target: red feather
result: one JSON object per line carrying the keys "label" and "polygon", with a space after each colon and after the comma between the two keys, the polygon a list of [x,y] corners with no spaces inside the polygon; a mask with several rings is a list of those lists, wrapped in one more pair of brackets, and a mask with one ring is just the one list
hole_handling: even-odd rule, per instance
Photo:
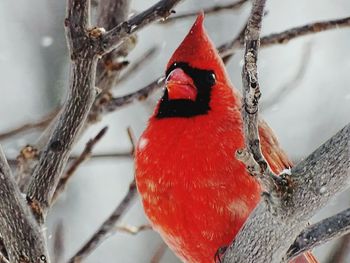
{"label": "red feather", "polygon": [[[214,71],[216,81],[211,91],[208,113],[189,117],[157,118],[158,106],[154,114],[150,119],[147,127],[140,139],[136,153],[136,176],[137,186],[142,198],[144,209],[155,230],[159,232],[167,244],[184,262],[199,263],[207,263],[214,262],[214,256],[218,248],[229,245],[251,212],[260,200],[260,187],[253,177],[248,175],[243,164],[234,158],[234,154],[237,149],[244,147],[244,141],[241,115],[240,110],[240,95],[233,87],[227,74],[223,63],[203,26],[203,13],[197,19],[189,33],[175,52],[169,62],[167,68],[171,67],[176,62],[188,63],[193,68]],[[280,148],[272,131],[265,122],[260,122],[259,132],[261,139],[263,153],[274,171],[278,172],[291,166],[291,162]],[[182,72],[178,71],[179,78],[186,79]],[[182,92],[175,92],[176,96],[182,96]]]}

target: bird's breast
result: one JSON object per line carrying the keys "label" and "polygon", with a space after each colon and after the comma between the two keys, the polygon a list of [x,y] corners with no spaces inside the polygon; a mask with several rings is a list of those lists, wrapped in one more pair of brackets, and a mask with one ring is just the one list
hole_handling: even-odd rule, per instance
{"label": "bird's breast", "polygon": [[153,225],[179,256],[188,261],[194,262],[195,256],[185,259],[190,255],[189,251],[201,251],[210,248],[208,253],[213,253],[213,249],[230,242],[251,211],[259,200],[259,189],[254,179],[246,174],[244,166],[234,158],[235,151],[243,146],[242,132],[237,123],[241,119],[233,118],[219,119],[203,118],[206,116],[193,119],[181,118],[151,122],[139,141],[136,154],[136,177],[138,189],[141,195],[144,208],[146,213]]}

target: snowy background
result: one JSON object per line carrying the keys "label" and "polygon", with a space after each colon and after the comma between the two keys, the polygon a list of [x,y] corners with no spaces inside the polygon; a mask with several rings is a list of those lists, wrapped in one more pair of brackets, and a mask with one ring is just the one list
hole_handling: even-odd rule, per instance
{"label": "snowy background", "polygon": [[[275,46],[261,51],[259,59],[259,73],[264,98],[272,96],[295,76],[302,63],[308,63],[303,77],[287,96],[263,110],[263,116],[275,131],[284,149],[296,161],[306,156],[328,138],[350,121],[350,28],[330,31],[294,40],[285,45]],[[1,85],[0,108],[0,133],[29,121],[39,119],[64,99],[67,87],[68,61],[63,25],[65,1],[50,0],[18,1],[0,0],[0,81]],[[48,219],[48,234],[50,242],[56,225],[62,220],[64,225],[65,245],[65,258],[69,258],[90,236],[116,206],[124,195],[133,176],[133,163],[131,159],[121,158],[86,162],[77,172],[69,184],[67,190],[50,212]],[[140,71],[114,91],[116,95],[125,94],[142,87],[161,75],[170,56],[190,28],[194,17],[169,24],[149,26],[138,34],[139,43],[128,59],[132,62],[155,44],[161,51]],[[263,22],[263,35],[314,21],[345,17],[350,15],[350,2],[346,0],[328,1],[324,0],[294,1],[269,0],[267,6],[268,13]],[[88,139],[95,135],[105,125],[109,126],[109,132],[96,147],[94,152],[121,152],[130,150],[126,127],[130,126],[138,137],[141,133],[160,93],[156,93],[155,99],[131,105],[105,117],[102,122],[90,128],[73,151],[79,154]],[[160,243],[159,235],[151,231],[145,231],[135,236],[117,233],[104,242],[85,262],[92,263],[107,262],[148,263]],[[249,4],[238,11],[226,11],[206,17],[205,24],[210,35],[217,45],[232,39],[244,24],[249,13]],[[34,141],[39,134],[31,133],[1,142],[8,158],[15,158],[21,147]],[[316,216],[315,221],[349,206],[349,191],[336,198]],[[139,225],[147,222],[138,199],[120,223]],[[229,63],[228,70],[236,87],[240,88],[242,53],[238,53]],[[228,1],[210,1],[188,0],[177,7],[178,13]],[[132,10],[141,11],[157,1],[133,0]],[[325,245],[314,251],[323,263],[331,246]],[[161,262],[173,263],[179,262],[169,250]]]}

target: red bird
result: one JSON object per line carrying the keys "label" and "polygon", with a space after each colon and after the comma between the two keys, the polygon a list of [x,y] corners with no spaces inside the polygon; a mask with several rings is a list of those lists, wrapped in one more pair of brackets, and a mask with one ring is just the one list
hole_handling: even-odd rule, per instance
{"label": "red bird", "polygon": [[[166,71],[166,88],[146,129],[140,139],[136,151],[136,178],[138,190],[141,195],[144,209],[154,229],[158,231],[166,243],[182,261],[192,263],[207,263],[214,262],[214,256],[218,249],[229,245],[247,218],[259,201],[261,192],[259,185],[255,179],[247,173],[244,165],[233,157],[236,150],[244,147],[244,142],[241,112],[241,95],[233,88],[221,59],[203,27],[204,15],[200,14],[190,31],[169,61]],[[271,129],[261,120],[259,130],[263,153],[272,169],[277,173],[292,165],[285,153],[281,150]],[[296,262],[316,262],[312,255],[304,254]]]}

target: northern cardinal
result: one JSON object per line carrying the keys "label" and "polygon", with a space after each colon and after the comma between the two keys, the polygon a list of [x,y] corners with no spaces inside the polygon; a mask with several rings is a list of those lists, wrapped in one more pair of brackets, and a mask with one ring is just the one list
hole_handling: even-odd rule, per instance
{"label": "northern cardinal", "polygon": [[[251,212],[260,200],[261,190],[256,180],[246,172],[245,166],[233,156],[236,150],[244,147],[244,137],[241,113],[241,96],[232,86],[222,61],[203,26],[204,15],[200,14],[188,34],[170,59],[166,71],[166,89],[149,121],[146,129],[140,139],[136,151],[136,179],[138,190],[141,195],[144,209],[154,229],[158,231],[166,243],[182,261],[192,263],[212,263],[218,249],[229,245]],[[265,122],[261,121],[259,131],[263,153],[274,172],[278,173],[292,164],[280,147],[272,131]],[[311,254],[307,253],[299,257],[295,262],[317,262]]]}

